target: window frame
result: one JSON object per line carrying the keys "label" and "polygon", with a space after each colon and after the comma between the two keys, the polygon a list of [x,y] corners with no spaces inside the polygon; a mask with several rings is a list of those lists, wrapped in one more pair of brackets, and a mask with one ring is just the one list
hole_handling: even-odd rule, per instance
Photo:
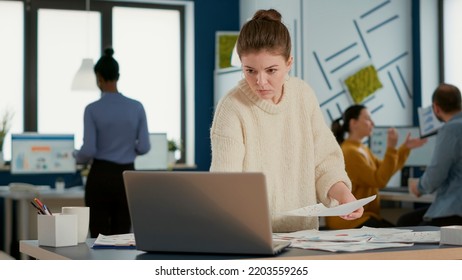
{"label": "window frame", "polygon": [[[38,10],[43,9],[86,10],[86,1],[82,0],[36,0],[32,1],[24,1],[24,43],[25,47],[24,58],[24,132],[37,132],[38,126],[38,54]],[[146,8],[176,10],[180,13],[180,71],[181,75],[180,79],[181,83],[180,90],[180,123],[181,121],[180,129],[181,139],[183,147],[178,163],[186,163],[186,158],[188,143],[188,139],[193,139],[187,136],[187,124],[186,117],[187,113],[186,78],[186,29],[185,25],[186,19],[186,7],[180,2],[177,4],[170,4],[139,2],[94,0],[90,2],[90,11],[96,11],[101,13],[101,51],[107,46],[112,46],[112,8],[116,6],[121,7]]]}

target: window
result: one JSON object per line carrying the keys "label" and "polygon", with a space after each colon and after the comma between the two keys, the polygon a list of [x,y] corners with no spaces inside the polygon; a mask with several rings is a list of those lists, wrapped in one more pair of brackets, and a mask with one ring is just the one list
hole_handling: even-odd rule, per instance
{"label": "window", "polygon": [[0,70],[0,83],[1,87],[0,94],[0,118],[1,120],[6,112],[13,114],[13,117],[10,132],[6,137],[3,146],[3,156],[5,160],[11,160],[11,132],[23,132],[23,83],[24,61],[23,57],[24,47],[23,33],[24,27],[24,18],[23,13],[24,7],[22,2],[0,1]]}
{"label": "window", "polygon": [[99,91],[71,91],[72,80],[83,58],[93,58],[93,62],[100,57],[101,33],[101,17],[99,12],[45,9],[38,9],[38,86],[37,90],[38,114],[38,133],[74,133],[76,148],[81,148],[83,137],[83,115],[85,106],[99,98]]}
{"label": "window", "polygon": [[113,44],[115,51],[114,55],[119,63],[121,75],[118,86],[120,91],[127,96],[138,100],[142,102],[146,112],[150,132],[166,132],[169,139],[181,139],[181,57],[180,38],[181,34],[180,21],[180,13],[176,10],[168,10],[137,8],[115,7],[113,11]]}
{"label": "window", "polygon": [[[0,96],[4,101],[4,95],[8,97],[15,108],[15,124],[13,132],[19,133],[25,131],[45,133],[75,133],[76,148],[81,147],[83,136],[83,114],[85,106],[99,98],[99,92],[71,91],[72,80],[83,58],[92,58],[95,63],[107,46],[112,46],[115,51],[114,56],[120,64],[119,90],[125,95],[138,100],[143,103],[147,114],[150,133],[166,132],[169,138],[182,141],[187,150],[182,152],[180,162],[194,164],[194,124],[190,121],[195,118],[192,101],[194,100],[193,75],[186,75],[186,71],[192,71],[193,53],[185,48],[185,44],[193,45],[192,29],[185,22],[192,23],[192,8],[194,3],[187,1],[176,1],[170,4],[163,1],[92,1],[88,11],[83,0],[68,0],[0,1],[0,26],[8,26],[8,30],[0,29],[0,37],[4,43],[0,44],[0,53],[2,61],[0,68],[1,79],[14,72],[14,79],[1,80],[2,84],[8,84],[4,92],[0,92]],[[190,115],[186,124],[186,114]],[[24,10],[30,11],[24,16]]]}

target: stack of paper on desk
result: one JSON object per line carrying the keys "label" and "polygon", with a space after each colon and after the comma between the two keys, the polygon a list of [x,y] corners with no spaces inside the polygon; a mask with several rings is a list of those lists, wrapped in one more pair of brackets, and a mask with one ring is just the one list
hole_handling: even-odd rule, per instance
{"label": "stack of paper on desk", "polygon": [[136,247],[135,239],[133,233],[127,233],[129,234],[112,235],[104,236],[106,235],[99,234],[92,247],[93,248],[95,249],[108,248],[133,249],[137,248]]}
{"label": "stack of paper on desk", "polygon": [[377,249],[385,248],[402,247],[412,246],[416,243],[438,243],[440,240],[440,231],[434,231],[415,232],[409,229],[379,228],[362,227],[361,229],[334,230],[328,231],[308,230],[289,233],[277,233],[273,234],[273,239],[280,240],[291,241],[290,247],[305,249],[323,250],[333,252],[353,252]]}

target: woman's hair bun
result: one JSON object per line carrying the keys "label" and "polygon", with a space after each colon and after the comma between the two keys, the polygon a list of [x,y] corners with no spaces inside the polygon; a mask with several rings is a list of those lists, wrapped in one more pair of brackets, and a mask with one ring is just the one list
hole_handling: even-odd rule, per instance
{"label": "woman's hair bun", "polygon": [[111,48],[106,48],[104,52],[106,56],[113,56],[114,52],[115,51]]}
{"label": "woman's hair bun", "polygon": [[282,15],[277,11],[273,9],[268,9],[270,10],[260,10],[255,13],[253,17],[254,20],[262,20],[273,21],[277,21],[281,22],[282,18]]}

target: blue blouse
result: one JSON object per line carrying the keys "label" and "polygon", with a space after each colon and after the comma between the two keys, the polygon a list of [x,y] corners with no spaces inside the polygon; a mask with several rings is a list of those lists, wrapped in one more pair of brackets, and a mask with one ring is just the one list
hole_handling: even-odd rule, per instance
{"label": "blue blouse", "polygon": [[126,164],[133,163],[137,155],[141,155],[147,153],[150,149],[149,135],[146,115],[142,104],[138,101],[126,97],[120,93],[103,93],[100,99],[90,104],[85,108],[84,117],[84,129],[83,144],[80,150],[74,153],[78,163],[87,163],[94,159],[105,160],[120,164]]}

